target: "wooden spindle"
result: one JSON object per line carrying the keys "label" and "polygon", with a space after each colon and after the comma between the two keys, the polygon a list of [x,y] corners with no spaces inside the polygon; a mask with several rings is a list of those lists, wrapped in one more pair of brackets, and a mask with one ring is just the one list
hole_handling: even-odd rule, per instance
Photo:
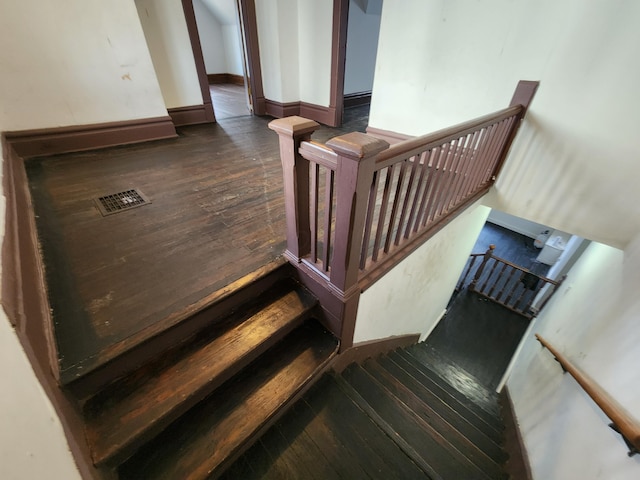
{"label": "wooden spindle", "polygon": [[386,213],[388,209],[389,201],[393,178],[397,165],[396,163],[391,166],[387,167],[382,200],[376,228],[376,232],[373,251],[372,254],[372,260],[377,261],[382,240],[382,236],[385,228]]}
{"label": "wooden spindle", "polygon": [[470,291],[476,291],[475,288],[477,283],[481,277],[484,269],[486,266],[489,260],[493,257],[493,253],[495,249],[495,245],[491,244],[488,249],[485,253],[482,261],[470,285]]}

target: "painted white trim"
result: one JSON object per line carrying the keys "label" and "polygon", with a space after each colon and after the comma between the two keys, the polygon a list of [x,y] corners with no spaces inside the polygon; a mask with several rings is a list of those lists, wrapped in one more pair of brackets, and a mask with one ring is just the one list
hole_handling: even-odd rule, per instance
{"label": "painted white trim", "polygon": [[442,319],[446,314],[447,313],[447,309],[445,308],[427,332],[420,336],[419,342],[424,342],[433,331]]}

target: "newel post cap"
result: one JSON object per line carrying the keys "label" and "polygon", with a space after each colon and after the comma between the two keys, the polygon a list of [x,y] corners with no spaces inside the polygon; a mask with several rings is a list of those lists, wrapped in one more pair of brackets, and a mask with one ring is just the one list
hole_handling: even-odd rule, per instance
{"label": "newel post cap", "polygon": [[274,120],[269,123],[268,127],[279,134],[292,137],[296,137],[302,135],[313,132],[320,127],[320,124],[312,120],[297,116],[290,116],[283,118]]}
{"label": "newel post cap", "polygon": [[363,159],[375,155],[389,147],[389,143],[385,141],[369,135],[359,132],[352,132],[347,134],[332,138],[325,144],[341,156],[357,159]]}

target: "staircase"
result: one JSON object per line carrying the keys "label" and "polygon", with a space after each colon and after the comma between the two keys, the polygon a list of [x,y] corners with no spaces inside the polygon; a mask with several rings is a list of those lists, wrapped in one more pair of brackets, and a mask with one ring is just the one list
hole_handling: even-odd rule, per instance
{"label": "staircase", "polygon": [[507,456],[503,449],[503,427],[496,392],[489,391],[456,365],[444,362],[423,343],[349,366],[341,373],[329,372],[279,421],[249,450],[224,473],[227,479],[288,478],[313,478],[322,479],[345,478],[399,479],[418,478],[443,479],[498,479],[509,478],[503,469]]}
{"label": "staircase", "polygon": [[[85,426],[85,432],[93,462],[105,478],[136,479],[204,479],[221,472],[289,407],[325,370],[337,352],[338,341],[313,318],[317,300],[284,273],[289,267],[285,263],[265,273],[264,277],[224,296],[227,310],[224,314],[209,304],[203,311],[215,311],[218,315],[209,319],[209,325],[186,338],[176,338],[174,347],[160,350],[141,365],[129,370],[126,374],[79,399]],[[71,391],[84,392],[90,387],[75,385]],[[195,313],[196,322],[203,323],[201,311]],[[148,345],[142,344],[138,348],[149,350]]]}

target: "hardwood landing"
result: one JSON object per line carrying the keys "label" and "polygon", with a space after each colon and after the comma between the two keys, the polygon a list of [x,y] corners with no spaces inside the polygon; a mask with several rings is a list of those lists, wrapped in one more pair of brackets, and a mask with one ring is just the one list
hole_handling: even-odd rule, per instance
{"label": "hardwood landing", "polygon": [[[267,128],[268,118],[248,116],[224,120],[216,124],[180,128],[178,139],[78,153],[30,159],[26,163],[42,254],[44,259],[49,301],[52,310],[62,381],[68,383],[100,367],[158,330],[165,330],[189,312],[193,313],[205,299],[215,297],[233,282],[279,259],[285,247],[284,200],[277,136]],[[95,204],[95,198],[137,188],[151,200],[151,204],[103,217]],[[368,108],[351,108],[351,121],[340,130],[326,128],[318,132],[319,138],[327,138],[348,130],[365,130]]]}
{"label": "hardwood landing", "polygon": [[375,479],[502,479],[507,477],[503,469],[507,456],[502,447],[503,427],[497,403],[497,396],[478,383],[468,383],[466,392],[461,391],[441,377],[419,355],[424,343],[368,360],[361,365],[353,364],[340,374],[327,374],[278,422],[250,449],[229,468],[224,477],[228,479],[277,479],[284,478],[337,479],[367,478]]}

